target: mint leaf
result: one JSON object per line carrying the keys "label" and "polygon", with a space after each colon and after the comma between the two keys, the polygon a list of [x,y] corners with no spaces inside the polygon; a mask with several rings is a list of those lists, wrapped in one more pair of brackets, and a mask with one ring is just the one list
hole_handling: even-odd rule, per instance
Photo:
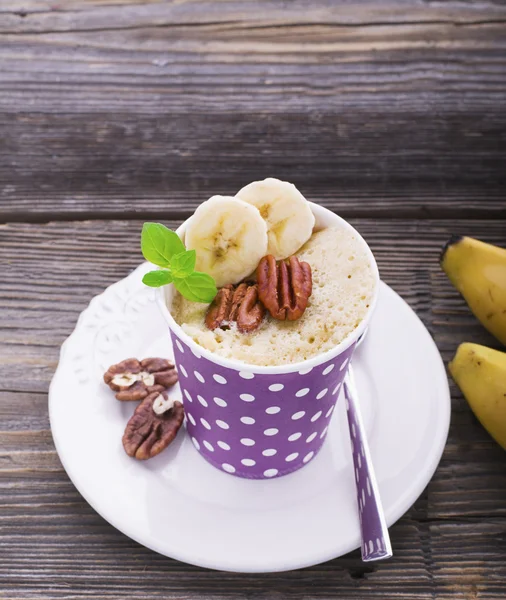
{"label": "mint leaf", "polygon": [[195,272],[183,279],[174,279],[174,285],[179,292],[186,298],[191,301],[203,303],[209,303],[213,300],[217,293],[217,289],[213,278],[205,273]]}
{"label": "mint leaf", "polygon": [[171,283],[173,280],[172,274],[166,270],[159,270],[155,271],[152,271],[145,274],[142,280],[145,285],[152,287],[160,287],[167,284]]}
{"label": "mint leaf", "polygon": [[207,274],[194,271],[196,263],[196,250],[186,250],[183,243],[175,232],[158,223],[144,223],[141,236],[141,249],[146,260],[164,269],[150,272],[144,275],[142,280],[145,285],[152,287],[159,287],[173,282],[176,288],[183,296],[191,301],[205,303],[210,303],[218,292],[213,278]]}
{"label": "mint leaf", "polygon": [[176,278],[183,278],[187,277],[193,273],[195,268],[196,258],[196,250],[187,250],[183,252],[172,256],[171,263],[171,271],[175,279]]}
{"label": "mint leaf", "polygon": [[185,252],[185,247],[177,234],[163,225],[158,223],[144,223],[141,235],[141,247],[142,253],[146,260],[158,266],[165,267],[169,267],[172,256],[180,253]]}

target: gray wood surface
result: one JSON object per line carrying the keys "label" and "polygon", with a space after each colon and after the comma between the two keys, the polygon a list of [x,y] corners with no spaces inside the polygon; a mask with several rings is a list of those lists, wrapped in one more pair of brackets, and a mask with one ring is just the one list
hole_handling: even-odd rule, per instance
{"label": "gray wood surface", "polygon": [[506,7],[503,2],[345,1],[235,1],[11,0],[0,4],[0,599],[197,599],[280,600],[396,598],[409,599],[498,599],[506,597],[506,455],[483,430],[452,382],[452,426],[441,464],[420,499],[391,530],[394,559],[365,566],[357,552],[311,568],[282,574],[246,575],[211,572],[162,557],[129,540],[98,516],[72,486],[55,453],[48,422],[47,393],[61,344],[92,297],[129,272],[141,261],[138,242],[142,220],[156,218],[174,227],[212,193],[233,193],[252,179],[272,175],[294,181],[307,196],[348,217],[370,243],[384,280],[403,296],[429,328],[446,363],[462,340],[500,346],[477,322],[437,265],[440,248],[452,233],[466,234],[506,247]]}

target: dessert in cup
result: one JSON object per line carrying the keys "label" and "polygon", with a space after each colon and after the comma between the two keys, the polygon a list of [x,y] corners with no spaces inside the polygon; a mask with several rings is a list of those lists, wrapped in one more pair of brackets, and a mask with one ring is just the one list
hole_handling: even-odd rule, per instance
{"label": "dessert in cup", "polygon": [[195,212],[175,233],[156,223],[144,224],[141,244],[145,258],[159,267],[143,277],[146,284],[159,288],[157,300],[169,327],[182,394],[188,434],[201,455],[220,470],[245,478],[267,479],[293,472],[311,461],[324,443],[328,427],[356,341],[367,327],[376,301],[379,278],[374,256],[354,227],[330,211],[306,200],[294,185],[271,178],[249,184],[232,197],[214,196],[200,205]]}

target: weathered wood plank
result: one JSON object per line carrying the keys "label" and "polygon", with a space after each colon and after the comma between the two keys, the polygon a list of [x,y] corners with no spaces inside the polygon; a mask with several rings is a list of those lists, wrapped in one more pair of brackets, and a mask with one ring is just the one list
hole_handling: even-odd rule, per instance
{"label": "weathered wood plank", "polygon": [[[60,511],[59,504],[65,504],[64,510],[83,510],[77,492],[69,495],[69,488],[51,439],[47,414],[47,396],[41,393],[24,394],[15,392],[4,392],[0,405],[0,504],[2,508],[0,516],[0,531],[8,526],[13,527],[27,521],[31,514],[41,527],[45,527]],[[503,501],[506,491],[506,474],[504,453],[484,431],[467,407],[462,406],[460,410],[454,410],[452,423],[448,441],[440,466],[426,490],[410,512],[411,518],[422,521],[448,519],[506,517],[506,508]],[[3,416],[9,406],[15,406],[21,415],[17,423]],[[25,408],[24,400],[30,399],[31,408]],[[34,425],[27,424],[28,419],[35,421]]]}
{"label": "weathered wood plank", "polygon": [[179,25],[230,25],[238,28],[255,26],[267,28],[302,24],[345,26],[366,24],[372,26],[384,24],[421,24],[434,22],[465,25],[496,20],[500,22],[506,16],[503,4],[490,1],[474,1],[463,4],[454,0],[428,5],[421,2],[403,2],[399,0],[391,0],[382,3],[369,0],[359,3],[331,3],[321,0],[312,1],[309,8],[306,0],[295,0],[290,3],[290,11],[282,0],[268,0],[262,3],[262,11],[257,2],[195,0],[180,2],[143,2],[128,0],[75,1],[71,0],[59,5],[38,0],[18,2],[14,0],[0,8],[0,31],[17,33],[32,32],[131,29],[141,29],[147,27],[175,27]]}
{"label": "weathered wood plank", "polygon": [[457,207],[462,217],[504,216],[506,126],[503,102],[506,92],[506,41],[502,34],[506,8],[496,2],[444,3],[398,2],[330,3],[293,1],[287,11],[284,1],[270,0],[259,10],[255,2],[197,2],[130,2],[10,3],[0,14],[0,118],[0,220],[39,220],[147,215],[167,218],[185,215],[212,193],[233,193],[250,180],[272,174],[296,182],[309,197],[348,216],[403,216],[452,218]]}
{"label": "weathered wood plank", "polygon": [[[402,598],[464,598],[475,590],[488,598],[501,598],[506,584],[501,565],[501,545],[506,529],[506,476],[504,452],[487,436],[452,383],[453,420],[443,459],[431,483],[404,519],[392,529],[396,555],[394,561],[371,569],[362,565],[357,553],[319,567],[286,575],[257,578],[211,574],[154,555],[113,530],[86,505],[64,475],[50,438],[45,392],[57,360],[58,346],[72,328],[78,313],[93,295],[134,268],[141,258],[137,248],[140,221],[93,222],[34,224],[10,224],[0,228],[0,261],[7,266],[0,294],[0,339],[2,343],[0,377],[4,391],[0,398],[0,547],[8,557],[0,567],[10,597],[83,597],[94,594],[105,598],[138,597],[138,581],[144,569],[142,598],[191,598],[217,584],[222,598],[249,598],[254,589],[260,594],[275,593],[294,598],[331,598],[336,586],[349,598],[362,598],[380,591],[391,598],[402,584]],[[440,246],[452,232],[469,234],[497,243],[504,242],[504,223],[496,221],[377,221],[362,219],[353,221],[374,249],[384,278],[408,300],[431,330],[447,361],[460,341],[470,337],[476,341],[493,342],[473,318],[439,269],[437,258]],[[461,579],[456,570],[465,562],[467,578]],[[466,541],[455,544],[459,531]]]}
{"label": "weathered wood plank", "polygon": [[[416,521],[407,516],[390,530],[396,550],[396,558],[386,563],[364,566],[356,553],[303,571],[254,577],[205,571],[158,556],[127,539],[95,515],[70,485],[59,502],[50,501],[46,506],[27,508],[21,536],[17,519],[3,524],[1,541],[8,539],[9,551],[0,568],[0,573],[19,590],[31,590],[48,593],[58,593],[66,583],[76,592],[85,586],[91,591],[118,597],[123,593],[132,598],[141,588],[145,598],[173,593],[175,597],[191,598],[193,594],[217,586],[221,594],[216,598],[249,598],[253,590],[285,592],[282,597],[304,598],[309,597],[333,597],[332,592],[337,584],[341,593],[346,592],[353,598],[381,590],[385,597],[391,597],[393,585],[402,587],[402,598],[429,598],[439,591],[437,597],[462,597],[453,593],[458,580],[460,594],[469,593],[473,585],[478,585],[481,592],[491,592],[486,598],[498,598],[503,591],[504,563],[501,559],[506,523],[505,519],[490,519],[487,523],[477,520]],[[440,568],[431,574],[434,563]],[[137,577],[144,573],[141,582]],[[45,507],[45,517],[40,516]]]}
{"label": "weathered wood plank", "polygon": [[[455,521],[419,523],[406,518],[391,529],[392,540],[396,548],[396,557],[389,562],[364,565],[356,552],[337,560],[303,570],[280,574],[250,576],[206,571],[166,559],[147,550],[114,532],[109,525],[98,527],[83,513],[81,526],[72,526],[63,518],[45,528],[27,525],[27,537],[13,536],[8,555],[0,567],[8,597],[17,598],[38,594],[45,598],[82,598],[86,597],[117,598],[182,598],[209,597],[209,590],[214,590],[212,597],[217,599],[286,598],[294,599],[317,598],[336,598],[336,589],[340,597],[351,598],[378,597],[418,599],[463,598],[482,597],[488,600],[503,598],[505,566],[501,559],[506,521],[495,519],[484,525],[475,520],[468,523]],[[433,564],[439,566],[432,574]]]}
{"label": "weathered wood plank", "polygon": [[505,246],[506,62],[505,5],[497,1],[436,2],[389,0],[385,2],[282,2],[97,0],[13,0],[0,6],[0,224],[0,262],[3,266],[0,293],[0,597],[7,599],[66,598],[219,600],[369,598],[492,600],[505,598],[506,474],[504,453],[487,435],[452,382],[452,421],[447,447],[435,476],[419,500],[391,532],[396,557],[385,564],[364,565],[357,553],[302,571],[258,577],[209,572],[163,558],[134,543],[103,521],[82,499],[64,473],[52,444],[47,413],[47,387],[57,362],[58,349],[91,297],[139,264],[138,233],[143,218],[163,219],[173,226],[212,193],[232,193],[251,180],[271,175],[294,181],[307,196],[351,218],[375,251],[383,276],[422,317],[447,362],[459,342],[467,339],[497,346],[470,313],[437,266],[439,248],[451,233],[465,233]]}
{"label": "weathered wood plank", "polygon": [[[3,346],[0,350],[0,388],[21,391],[45,391],[57,362],[58,347],[74,326],[78,314],[94,295],[129,272],[142,261],[139,246],[139,233],[143,221],[92,221],[88,222],[61,222],[45,224],[11,224],[0,226],[0,260],[4,267],[0,297],[0,336]],[[506,244],[504,222],[496,220],[484,221],[383,220],[353,219],[353,223],[365,237],[375,253],[383,279],[397,290],[418,313],[435,338],[445,360],[452,356],[458,342],[470,339],[497,346],[497,342],[482,328],[440,270],[438,258],[441,247],[452,233],[466,234],[499,244]],[[176,227],[177,222],[165,221],[168,226]]]}
{"label": "weathered wood plank", "polygon": [[506,216],[504,156],[506,152],[506,113],[495,108],[481,112],[464,110],[443,115],[437,107],[428,106],[421,112],[398,110],[386,112],[369,108],[367,113],[352,107],[341,113],[285,114],[171,114],[163,117],[114,113],[69,115],[19,114],[0,115],[0,221],[88,218],[170,218],[187,216],[197,205],[215,193],[234,194],[247,182],[272,175],[295,182],[306,196],[346,216],[442,218]]}

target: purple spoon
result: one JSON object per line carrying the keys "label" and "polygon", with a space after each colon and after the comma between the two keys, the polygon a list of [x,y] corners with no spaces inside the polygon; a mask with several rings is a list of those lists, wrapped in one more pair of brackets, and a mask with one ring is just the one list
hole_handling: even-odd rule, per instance
{"label": "purple spoon", "polygon": [[[343,383],[354,466],[354,478],[356,486],[358,509],[361,532],[361,545],[362,561],[367,562],[389,558],[393,556],[388,530],[386,524],[383,510],[362,418],[360,411],[358,394],[356,388],[352,367],[350,363]],[[363,340],[363,335],[359,342]]]}

